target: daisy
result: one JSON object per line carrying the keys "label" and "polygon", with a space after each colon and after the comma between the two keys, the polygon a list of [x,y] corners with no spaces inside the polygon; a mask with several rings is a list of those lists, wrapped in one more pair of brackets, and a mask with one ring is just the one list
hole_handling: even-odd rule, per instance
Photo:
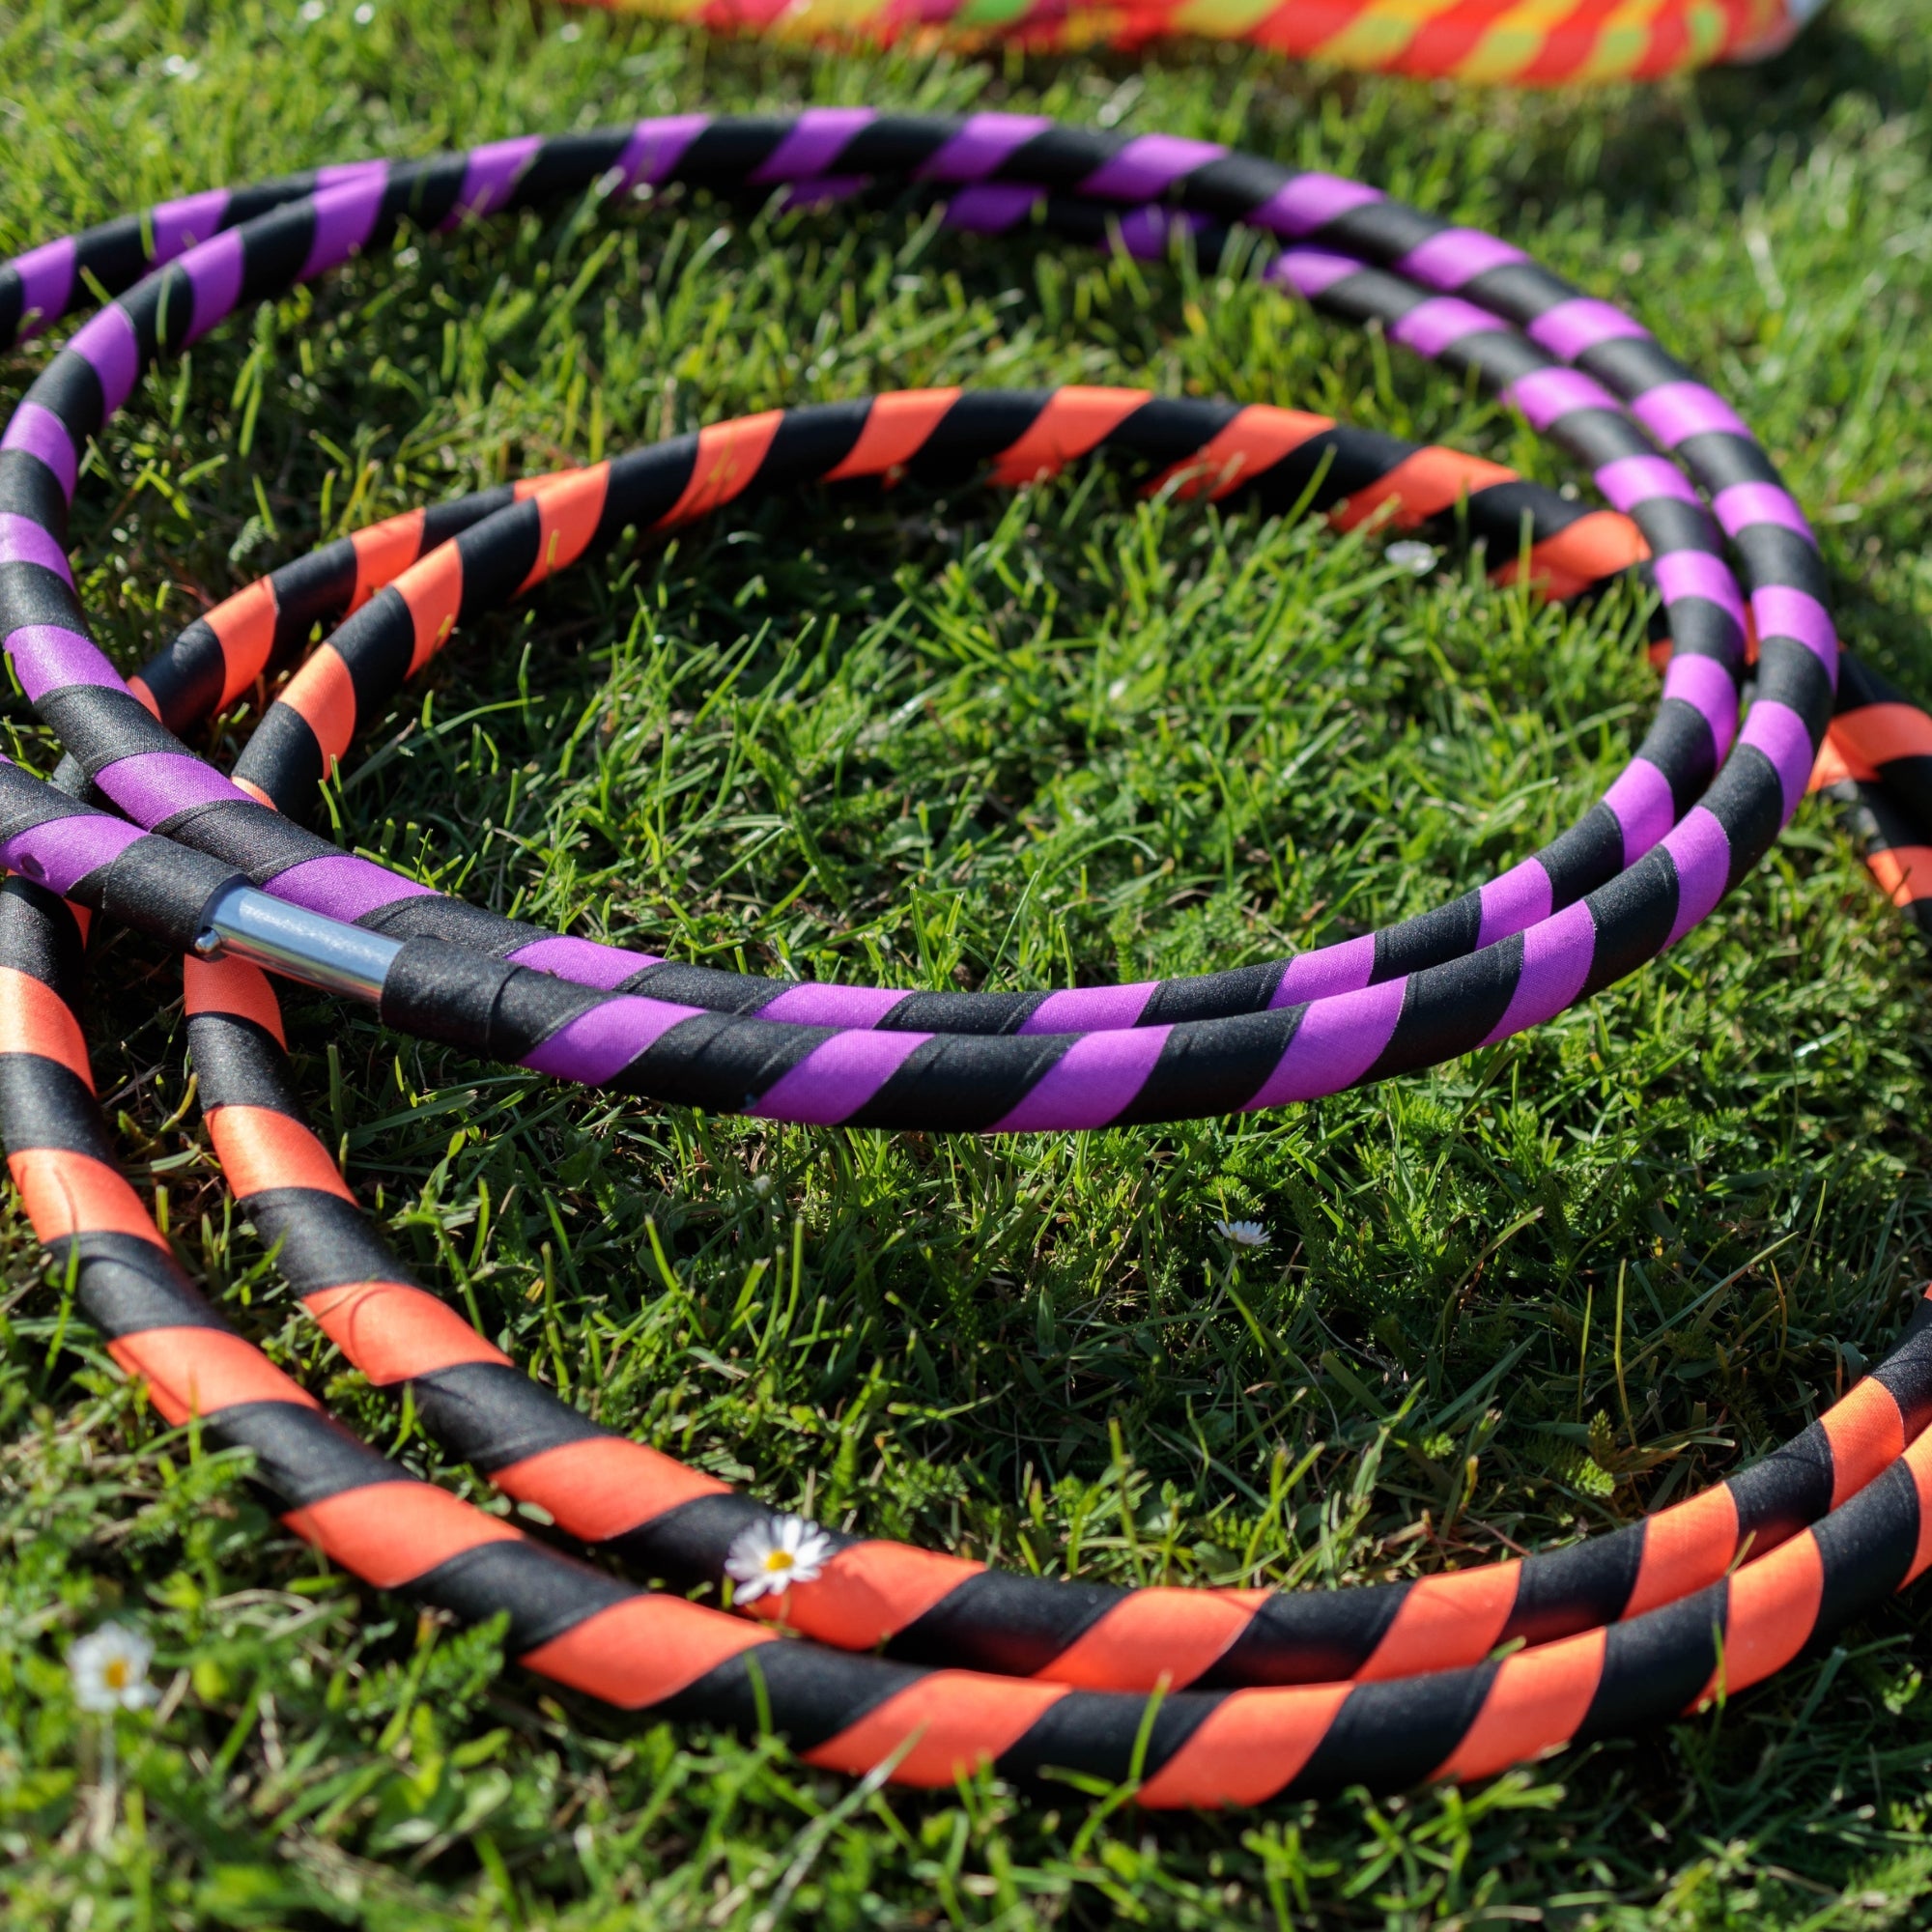
{"label": "daisy", "polygon": [[1405,539],[1387,545],[1384,554],[1387,563],[1420,577],[1427,574],[1436,565],[1437,554],[1435,548],[1428,543],[1410,539]]}
{"label": "daisy", "polygon": [[1214,1231],[1236,1246],[1246,1248],[1260,1248],[1267,1246],[1271,1237],[1264,1226],[1257,1220],[1246,1219],[1234,1221],[1222,1220],[1214,1223]]}
{"label": "daisy", "polygon": [[814,1581],[833,1552],[832,1540],[823,1530],[804,1518],[789,1514],[759,1520],[738,1534],[727,1550],[724,1568],[736,1584],[734,1599],[740,1605],[751,1603],[767,1594],[781,1595],[793,1584]]}
{"label": "daisy", "polygon": [[154,1702],[156,1693],[146,1678],[154,1654],[154,1644],[143,1633],[123,1624],[106,1623],[73,1644],[67,1657],[77,1702],[82,1710],[97,1712],[140,1708]]}

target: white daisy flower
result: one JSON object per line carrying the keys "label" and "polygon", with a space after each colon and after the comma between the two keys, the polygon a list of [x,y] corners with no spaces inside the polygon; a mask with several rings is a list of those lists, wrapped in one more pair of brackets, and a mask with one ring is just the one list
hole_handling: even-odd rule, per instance
{"label": "white daisy flower", "polygon": [[1426,575],[1435,567],[1438,554],[1435,548],[1428,543],[1411,539],[1405,539],[1388,544],[1383,554],[1390,564],[1418,576]]}
{"label": "white daisy flower", "polygon": [[142,1632],[126,1625],[108,1622],[74,1643],[69,1651],[68,1662],[77,1702],[84,1711],[99,1712],[141,1708],[155,1701],[156,1693],[146,1678],[154,1654],[154,1644]]}
{"label": "white daisy flower", "polygon": [[758,1520],[738,1534],[727,1550],[724,1568],[736,1586],[733,1598],[742,1605],[768,1594],[781,1595],[793,1585],[815,1581],[833,1551],[832,1538],[807,1519],[787,1514]]}
{"label": "white daisy flower", "polygon": [[1247,1248],[1260,1248],[1267,1246],[1271,1237],[1266,1228],[1257,1220],[1245,1219],[1233,1221],[1221,1220],[1214,1223],[1215,1232],[1236,1246]]}

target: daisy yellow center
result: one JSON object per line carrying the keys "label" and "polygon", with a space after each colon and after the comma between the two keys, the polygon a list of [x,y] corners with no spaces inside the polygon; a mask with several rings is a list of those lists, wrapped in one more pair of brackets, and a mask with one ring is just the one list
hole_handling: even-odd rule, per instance
{"label": "daisy yellow center", "polygon": [[128,1683],[129,1669],[128,1660],[116,1657],[107,1662],[103,1674],[105,1683],[110,1690],[123,1690]]}
{"label": "daisy yellow center", "polygon": [[770,1550],[765,1556],[763,1566],[768,1573],[783,1573],[794,1567],[796,1559],[792,1553],[781,1548]]}

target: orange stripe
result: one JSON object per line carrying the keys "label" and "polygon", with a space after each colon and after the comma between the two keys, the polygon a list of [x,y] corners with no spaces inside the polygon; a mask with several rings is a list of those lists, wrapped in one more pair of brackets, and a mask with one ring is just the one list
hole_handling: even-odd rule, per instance
{"label": "orange stripe", "polygon": [[347,1569],[379,1588],[393,1588],[418,1578],[440,1564],[472,1549],[496,1543],[523,1541],[518,1531],[430,1484],[405,1479],[357,1487],[287,1514],[284,1523]]}
{"label": "orange stripe", "polygon": [[218,639],[224,666],[222,692],[217,709],[228,706],[263,674],[272,651],[278,613],[277,602],[271,582],[265,577],[214,607],[204,619]]}
{"label": "orange stripe", "polygon": [[662,1701],[744,1651],[778,1639],[759,1628],[675,1598],[639,1595],[596,1613],[558,1637],[526,1654],[522,1661],[528,1668],[622,1708],[637,1710]]}
{"label": "orange stripe", "polygon": [[397,1283],[366,1281],[322,1290],[303,1298],[305,1308],[345,1355],[378,1386],[386,1386],[459,1364],[480,1362],[508,1365],[510,1359],[476,1333],[456,1312],[421,1289]]}
{"label": "orange stripe", "polygon": [[1831,1506],[1834,1509],[1866,1486],[1901,1456],[1905,1447],[1904,1421],[1895,1399],[1885,1386],[1868,1377],[1818,1419],[1832,1447],[1833,1483]]}
{"label": "orange stripe", "polygon": [[8,1166],[37,1237],[45,1243],[82,1233],[117,1233],[131,1236],[168,1251],[144,1204],[118,1171],[89,1156],[57,1150],[22,1150],[8,1156]]}
{"label": "orange stripe", "polygon": [[509,1495],[542,1506],[569,1535],[590,1542],[610,1540],[693,1499],[728,1492],[728,1486],[645,1445],[613,1437],[571,1442],[527,1457],[492,1473],[492,1484]]}
{"label": "orange stripe", "polygon": [[883,1542],[862,1542],[839,1552],[825,1567],[817,1582],[794,1587],[782,1596],[761,1598],[746,1607],[750,1614],[782,1624],[802,1634],[842,1649],[867,1650],[910,1625],[957,1587],[985,1569],[983,1563]]}
{"label": "orange stripe", "polygon": [[1263,405],[1245,407],[1196,454],[1176,465],[1148,486],[1150,496],[1172,484],[1182,498],[1205,495],[1211,500],[1219,500],[1246,481],[1265,471],[1297,447],[1335,427],[1334,419]]}
{"label": "orange stripe", "polygon": [[873,399],[858,440],[851,453],[824,476],[827,482],[881,475],[888,477],[916,455],[959,396],[957,387],[883,394]]}
{"label": "orange stripe", "polygon": [[128,689],[149,713],[159,720],[161,707],[144,679],[137,673],[129,675],[127,681]]}
{"label": "orange stripe", "polygon": [[1165,1766],[1146,1782],[1137,1797],[1143,1805],[1159,1808],[1257,1804],[1283,1788],[1300,1772],[1331,1727],[1350,1691],[1347,1684],[1238,1690],[1215,1706]]}
{"label": "orange stripe", "polygon": [[1714,1695],[1720,1680],[1729,1695],[1770,1677],[1797,1655],[1813,1633],[1822,1600],[1824,1563],[1814,1535],[1807,1529],[1765,1557],[1743,1567],[1730,1579],[1721,1663],[1692,1708],[1700,1707]]}
{"label": "orange stripe", "polygon": [[1145,407],[1151,398],[1145,392],[1114,387],[1068,385],[1053,392],[1034,422],[1022,436],[994,461],[987,479],[995,484],[1016,488],[1053,475],[1067,464],[1089,453],[1124,420]]}
{"label": "orange stripe", "polygon": [[279,810],[270,796],[259,785],[245,777],[238,775],[231,775],[232,781],[238,788],[247,793],[259,803],[272,810]]}
{"label": "orange stripe", "polygon": [[513,498],[519,502],[538,495],[581,473],[580,469],[572,468],[534,475],[520,475],[511,485]]}
{"label": "orange stripe", "polygon": [[1481,1662],[1500,1639],[1517,1597],[1519,1562],[1511,1560],[1461,1572],[1422,1578],[1411,1584],[1391,1625],[1356,1677],[1361,1681],[1378,1681]]}
{"label": "orange stripe", "polygon": [[1876,769],[1861,758],[1851,754],[1837,737],[1834,728],[1829,726],[1806,788],[1814,792],[1832,784],[1852,781],[1870,782],[1878,778]]}
{"label": "orange stripe", "polygon": [[692,477],[677,501],[654,527],[670,528],[711,513],[741,495],[755,478],[782,418],[783,412],[771,411],[700,429]]}
{"label": "orange stripe", "polygon": [[1914,845],[1866,852],[1864,862],[1875,882],[1896,906],[1902,908],[1932,895],[1932,847]]}
{"label": "orange stripe", "polygon": [[331,776],[352,741],[356,724],[356,699],[349,668],[332,643],[324,643],[298,671],[282,691],[279,701],[306,722],[321,749],[325,778]]}
{"label": "orange stripe", "polygon": [[1397,505],[1388,526],[1409,528],[1457,505],[1476,491],[1497,483],[1518,481],[1515,471],[1452,450],[1432,446],[1418,449],[1379,479],[1352,496],[1330,511],[1330,525],[1343,531],[1353,529],[1381,512],[1386,505]]}
{"label": "orange stripe", "polygon": [[109,1352],[126,1373],[148,1383],[151,1399],[172,1426],[180,1426],[192,1415],[207,1417],[246,1403],[276,1402],[316,1409],[316,1402],[252,1346],[230,1332],[201,1327],[178,1326],[152,1328],[109,1343]]}
{"label": "orange stripe", "polygon": [[354,1204],[355,1197],[320,1142],[302,1123],[271,1109],[242,1105],[220,1105],[210,1108],[206,1116],[218,1159],[232,1191],[242,1201],[271,1189],[294,1187],[327,1193]]}
{"label": "orange stripe", "polygon": [[420,555],[426,513],[417,508],[355,531],[350,538],[356,559],[356,579],[350,609],[353,613],[381,589],[395,582]]}
{"label": "orange stripe", "polygon": [[1065,1687],[994,1677],[967,1671],[939,1670],[898,1692],[823,1744],[803,1755],[809,1764],[857,1775],[873,1769],[913,1740],[894,1771],[895,1782],[941,1787],[991,1761],[1020,1738],[1051,1706],[1069,1693]]}
{"label": "orange stripe", "polygon": [[1932,717],[1910,703],[1889,702],[1863,706],[1838,714],[1832,720],[1831,732],[1848,755],[1878,767],[1896,759],[1932,755]]}
{"label": "orange stripe", "polygon": [[208,961],[191,954],[184,958],[185,1010],[189,1017],[219,1013],[248,1020],[262,1027],[280,1044],[286,1045],[279,1004],[266,974],[249,963],[233,957]]}
{"label": "orange stripe", "polygon": [[516,594],[522,595],[538,582],[574,562],[582,555],[596,532],[608,496],[610,465],[606,462],[577,472],[538,493],[535,499],[541,524],[537,559]]}
{"label": "orange stripe", "polygon": [[1543,1646],[1517,1652],[1501,1662],[1480,1712],[1449,1758],[1433,1775],[1437,1777],[1478,1778],[1564,1747],[1582,1722],[1601,1681],[1608,1633],[1599,1629]]}
{"label": "orange stripe", "polygon": [[453,542],[442,544],[402,574],[394,584],[411,612],[414,631],[414,644],[409,673],[412,676],[446,641],[460,613],[463,584],[462,555]]}
{"label": "orange stripe", "polygon": [[1720,1579],[1737,1554],[1739,1523],[1735,1499],[1727,1487],[1719,1485],[1645,1520],[1642,1549],[1636,1580],[1621,1615],[1627,1619],[1670,1603]]}
{"label": "orange stripe", "polygon": [[90,1065],[83,1036],[75,1016],[51,987],[32,975],[0,966],[0,1054],[25,1054],[51,1060],[67,1068],[93,1090]]}
{"label": "orange stripe", "polygon": [[[1564,601],[1635,566],[1652,554],[1634,522],[1614,511],[1591,512],[1552,537],[1532,547],[1527,557],[1529,579],[1550,601]],[[1515,555],[1490,574],[1493,582],[1507,587],[1522,575],[1523,558]]]}
{"label": "orange stripe", "polygon": [[1220,1593],[1169,1588],[1137,1590],[1096,1622],[1038,1674],[1073,1687],[1151,1690],[1164,1682],[1170,1688],[1184,1688],[1205,1673],[1248,1627],[1268,1593],[1258,1591]]}

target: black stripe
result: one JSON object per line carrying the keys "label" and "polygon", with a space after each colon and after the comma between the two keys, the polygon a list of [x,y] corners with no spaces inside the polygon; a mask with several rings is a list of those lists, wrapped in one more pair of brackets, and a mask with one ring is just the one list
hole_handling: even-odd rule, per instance
{"label": "black stripe", "polygon": [[1247,1105],[1278,1065],[1307,1010],[1302,1004],[1261,1012],[1228,1017],[1198,1027],[1178,1029],[1168,1037],[1142,1089],[1111,1123],[1118,1125],[1170,1120],[1179,1116],[1234,1113]]}
{"label": "black stripe", "polygon": [[1358,1783],[1374,1790],[1397,1789],[1423,1781],[1449,1758],[1477,1717],[1493,1680],[1496,1666],[1489,1663],[1426,1675],[1353,1686],[1320,1743],[1286,1790],[1294,1798],[1333,1795]]}
{"label": "black stripe", "polygon": [[885,1654],[900,1661],[940,1667],[969,1667],[1019,1678],[1036,1677],[1126,1597],[1119,1588],[1071,1580],[1048,1580],[989,1569],[966,1579],[891,1638]]}
{"label": "black stripe", "polygon": [[1451,960],[1412,976],[1406,985],[1397,1025],[1386,1046],[1363,1078],[1364,1083],[1429,1066],[1475,1050],[1497,1028],[1507,1011],[1521,977],[1523,940],[1520,932],[1460,959]]}
{"label": "black stripe", "polygon": [[1068,1048],[1067,1037],[1051,1035],[1001,1038],[939,1036],[918,1045],[867,1103],[848,1119],[847,1125],[907,1130],[986,1131],[1012,1111]]}
{"label": "black stripe", "polygon": [[1571,1742],[1579,1745],[1631,1731],[1683,1714],[1707,1687],[1719,1660],[1719,1640],[1727,1617],[1728,1584],[1721,1581],[1636,1619],[1612,1625],[1607,1631],[1601,1677],[1587,1710]]}
{"label": "black stripe", "polygon": [[1315,1589],[1268,1595],[1236,1640],[1196,1682],[1204,1690],[1249,1685],[1289,1685],[1340,1682],[1351,1678],[1372,1656],[1392,1624],[1410,1588],[1406,1582],[1341,1589]]}
{"label": "black stripe", "polygon": [[1146,1780],[1154,1777],[1185,1744],[1222,1699],[1215,1693],[1171,1693],[1156,1700],[1128,1693],[1074,1690],[1051,1704],[995,1762],[1001,1776],[1032,1781],[1051,1772],[1074,1773],[1120,1782],[1133,1767],[1135,1751],[1145,1734],[1145,1747],[1139,1771]]}
{"label": "black stripe", "polygon": [[513,1364],[467,1361],[408,1378],[414,1406],[430,1435],[450,1454],[489,1473],[499,1471],[529,1457],[572,1443],[609,1436],[607,1432]]}
{"label": "black stripe", "polygon": [[507,1612],[510,1621],[503,1644],[512,1655],[526,1654],[560,1636],[593,1615],[638,1596],[635,1590],[561,1554],[526,1541],[496,1541],[478,1545],[418,1576],[406,1586],[409,1594],[434,1604],[472,1626]]}
{"label": "black stripe", "polygon": [[198,1079],[198,1096],[205,1111],[221,1106],[245,1106],[267,1109],[302,1122],[302,1111],[290,1084],[286,1060],[278,1042],[258,1023],[244,1016],[204,1011],[187,1018],[188,1048]]}
{"label": "black stripe", "polygon": [[266,1190],[246,1198],[245,1212],[263,1248],[273,1254],[278,1271],[300,1298],[327,1289],[369,1281],[417,1286],[355,1203],[316,1189],[288,1187]]}
{"label": "black stripe", "polygon": [[1646,1526],[1641,1520],[1564,1548],[1533,1554],[1520,1566],[1518,1592],[1500,1640],[1521,1637],[1533,1645],[1612,1623],[1622,1615],[1640,1572]]}

